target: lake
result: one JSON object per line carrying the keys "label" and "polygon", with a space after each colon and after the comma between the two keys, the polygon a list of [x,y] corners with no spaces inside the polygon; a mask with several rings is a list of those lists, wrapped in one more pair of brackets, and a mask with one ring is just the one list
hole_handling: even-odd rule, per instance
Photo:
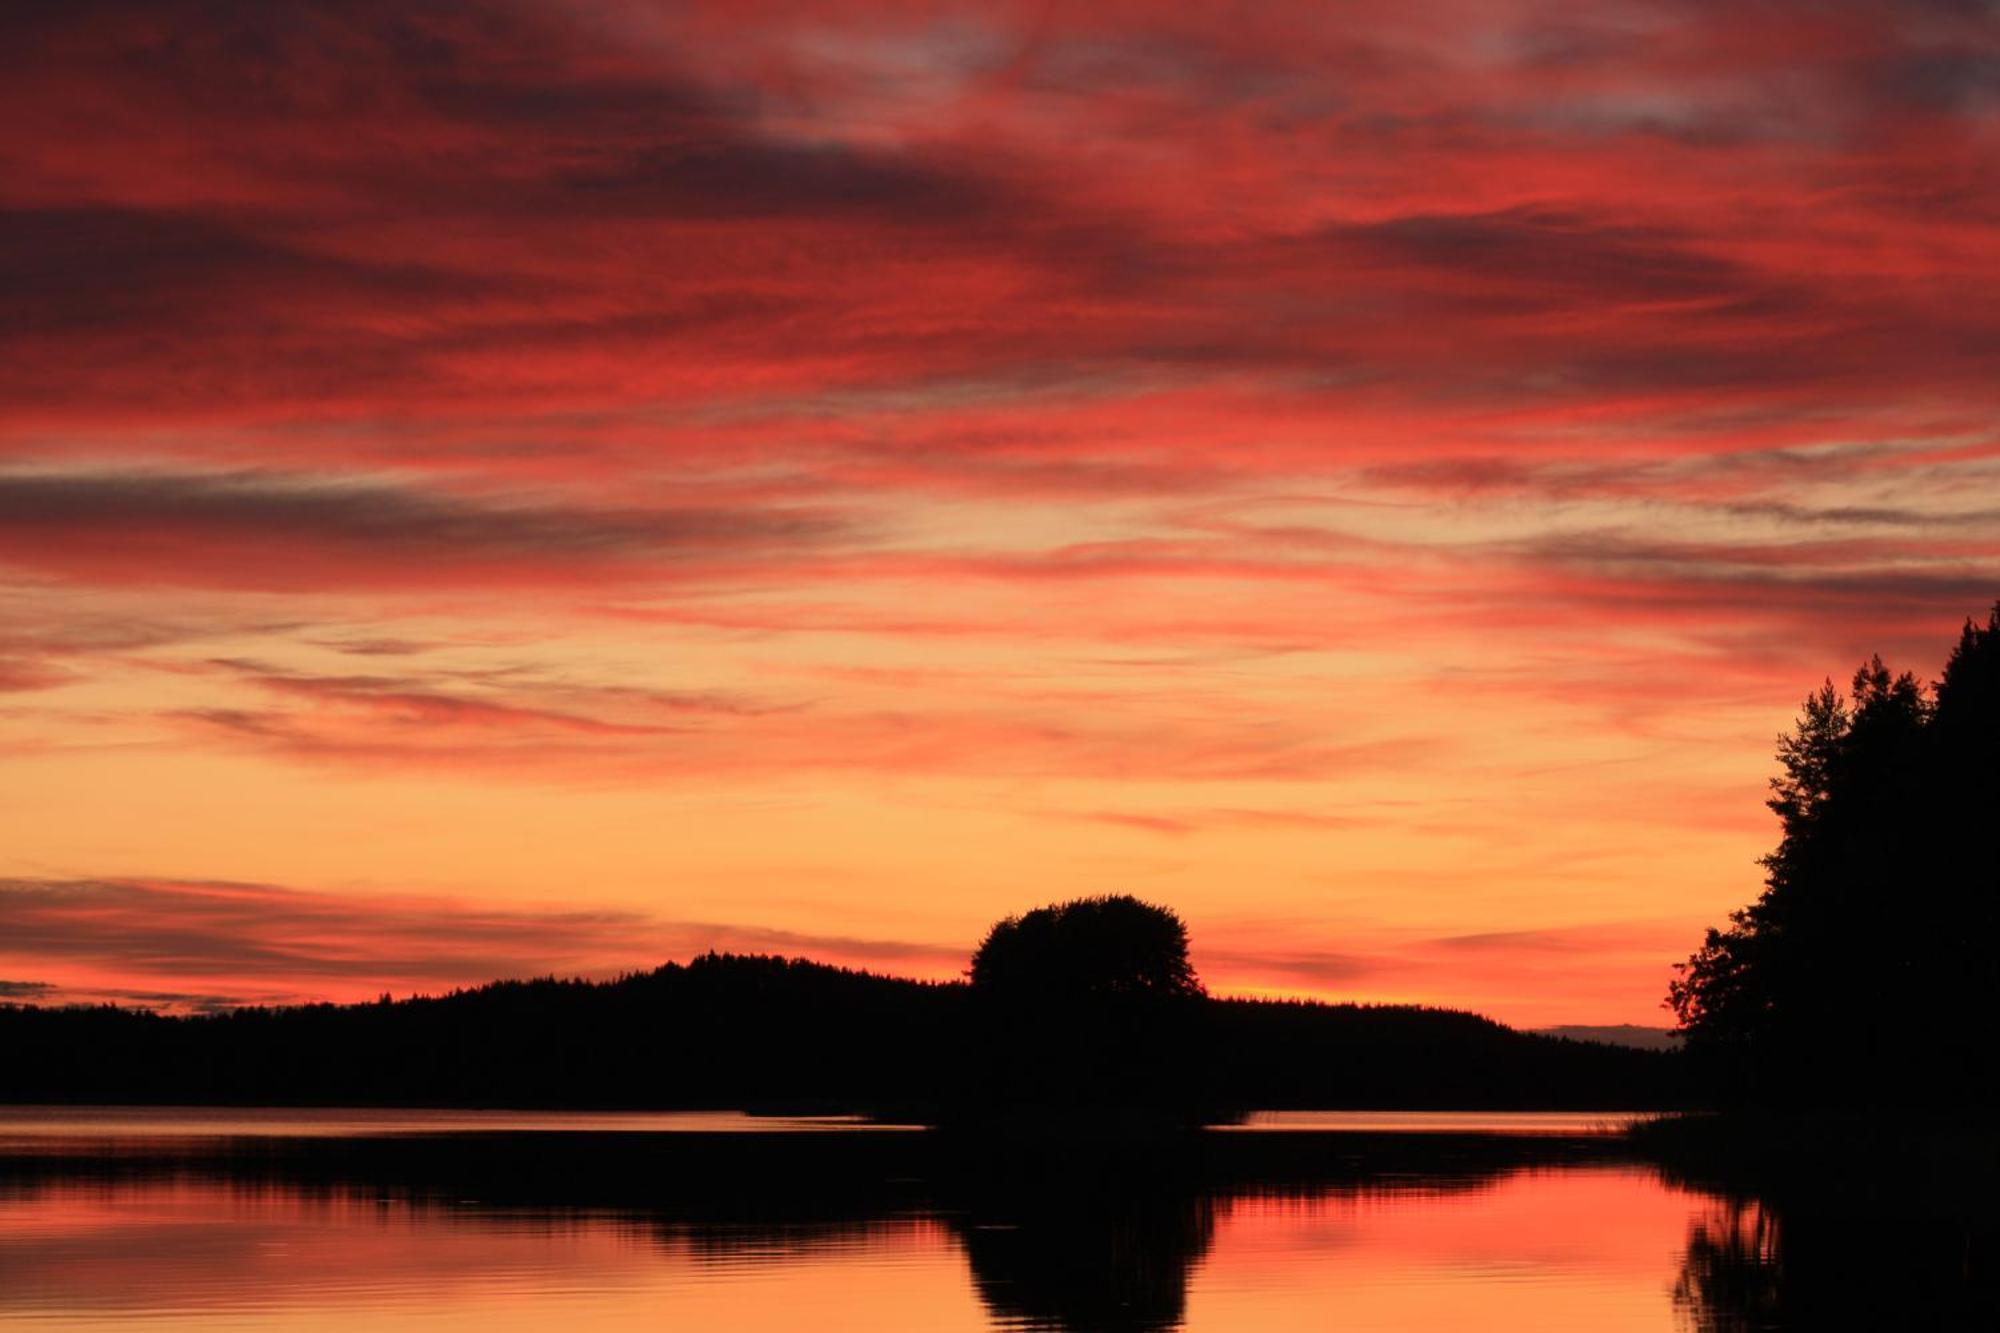
{"label": "lake", "polygon": [[1787,1293],[1777,1212],[1755,1198],[1675,1181],[1627,1152],[1612,1117],[1352,1113],[1254,1116],[1242,1128],[1147,1144],[957,1141],[925,1131],[817,1117],[771,1120],[730,1113],[639,1114],[0,1109],[0,1325],[51,1329],[574,1329],[1162,1330],[1729,1329],[1779,1326]]}

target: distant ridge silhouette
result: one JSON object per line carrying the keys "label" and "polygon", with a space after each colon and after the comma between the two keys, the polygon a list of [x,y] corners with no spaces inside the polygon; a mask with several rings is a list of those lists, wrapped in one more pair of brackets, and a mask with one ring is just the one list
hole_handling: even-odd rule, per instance
{"label": "distant ridge silhouette", "polygon": [[[935,1120],[984,1108],[1142,1108],[1210,1119],[1257,1107],[1651,1107],[1681,1101],[1678,1057],[1524,1034],[1472,1014],[1426,1008],[1208,998],[1185,963],[1185,932],[1173,914],[1124,897],[1047,908],[997,925],[969,982],[925,983],[786,958],[712,954],[612,981],[510,980],[436,997],[173,1017],[129,1009],[0,1006],[0,1099],[21,1102],[578,1107],[732,1107],[865,1111]],[[1132,966],[1164,983],[1133,984]]]}
{"label": "distant ridge silhouette", "polygon": [[1671,1051],[1680,1049],[1681,1038],[1674,1029],[1630,1024],[1612,1025],[1558,1025],[1531,1029],[1535,1034],[1569,1040],[1592,1042],[1644,1050]]}

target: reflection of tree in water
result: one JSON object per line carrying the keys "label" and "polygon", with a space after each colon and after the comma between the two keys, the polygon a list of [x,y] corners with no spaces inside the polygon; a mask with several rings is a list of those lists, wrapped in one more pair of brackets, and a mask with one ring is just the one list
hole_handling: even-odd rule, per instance
{"label": "reflection of tree in water", "polygon": [[1711,1214],[1696,1220],[1690,1228],[1681,1271],[1674,1290],[1675,1306],[1695,1327],[1707,1333],[1744,1333],[1776,1326],[1780,1302],[1775,1280],[1775,1230],[1768,1212],[1754,1203],[1732,1202],[1719,1204]]}
{"label": "reflection of tree in water", "polygon": [[1686,1323],[1702,1333],[1749,1333],[1753,1330],[1861,1328],[1866,1329],[2000,1329],[2000,1274],[1996,1274],[1996,1229],[1989,1211],[1976,1201],[1863,1184],[1837,1173],[1804,1186],[1785,1186],[1762,1198],[1730,1196],[1691,1226],[1674,1297]]}
{"label": "reflection of tree in water", "polygon": [[0,1189],[82,1181],[107,1189],[153,1181],[189,1181],[310,1198],[360,1198],[560,1228],[586,1213],[709,1263],[778,1262],[886,1241],[926,1218],[941,1219],[964,1250],[976,1292],[997,1325],[1058,1333],[1163,1333],[1183,1323],[1190,1280],[1209,1252],[1220,1215],[1237,1199],[1452,1193],[1483,1188],[1517,1170],[1575,1160],[1606,1148],[1497,1138],[1213,1134],[1026,1142],[1006,1137],[860,1133],[783,1135],[489,1133],[459,1136],[195,1144],[111,1157],[0,1159]]}
{"label": "reflection of tree in water", "polygon": [[1183,1318],[1189,1277],[1213,1241],[1215,1198],[1175,1171],[1146,1170],[1136,1161],[1085,1162],[1066,1155],[1025,1170],[982,1170],[956,1200],[951,1223],[965,1250],[977,1292],[991,1314],[1011,1327],[1079,1333],[1153,1333],[1178,1327]]}
{"label": "reflection of tree in water", "polygon": [[1149,1145],[960,1143],[941,1166],[935,1199],[966,1252],[975,1288],[990,1314],[1001,1326],[1057,1333],[1162,1333],[1182,1326],[1191,1279],[1211,1248],[1218,1220],[1234,1200],[1255,1197],[1305,1200],[1410,1193],[1438,1195],[1486,1188],[1515,1171],[1561,1155],[1561,1149],[1524,1140],[1391,1139],[1355,1135],[1339,1140],[1249,1134],[1194,1137]]}

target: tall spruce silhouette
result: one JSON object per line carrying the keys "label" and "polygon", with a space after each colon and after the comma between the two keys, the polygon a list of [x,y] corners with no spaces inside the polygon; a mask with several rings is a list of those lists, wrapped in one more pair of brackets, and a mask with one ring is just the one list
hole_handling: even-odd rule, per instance
{"label": "tall spruce silhouette", "polygon": [[1779,741],[1770,805],[1781,821],[1781,843],[1765,860],[1766,890],[1723,929],[1712,929],[1669,990],[1691,1052],[1729,1093],[1747,1101],[1795,1103],[1954,1104],[1990,1099],[1995,1050],[1986,1029],[2000,994],[1993,939],[2000,888],[2000,603],[1983,626],[1968,621],[1934,688],[1873,658],[1856,672],[1845,697],[1829,682],[1807,698],[1795,729]]}

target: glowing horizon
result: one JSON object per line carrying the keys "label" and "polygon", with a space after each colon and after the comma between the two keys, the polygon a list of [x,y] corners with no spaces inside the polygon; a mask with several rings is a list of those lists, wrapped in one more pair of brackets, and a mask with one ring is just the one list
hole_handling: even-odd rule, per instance
{"label": "glowing horizon", "polygon": [[1961,622],[2000,596],[1996,25],[1950,4],[1265,6],[1225,15],[1155,6],[654,5],[266,6],[227,0],[9,13],[0,34],[35,57],[0,87],[0,813],[0,1000],[110,999],[178,1007],[402,994],[547,972],[603,976],[714,948],[793,954],[908,976],[953,976],[997,917],[1082,893],[1129,892],[1181,912],[1211,991],[1450,1005],[1520,1024],[1658,1024],[1669,968],[1760,887],[1772,745],[1809,689],[1872,653],[1934,676]]}

